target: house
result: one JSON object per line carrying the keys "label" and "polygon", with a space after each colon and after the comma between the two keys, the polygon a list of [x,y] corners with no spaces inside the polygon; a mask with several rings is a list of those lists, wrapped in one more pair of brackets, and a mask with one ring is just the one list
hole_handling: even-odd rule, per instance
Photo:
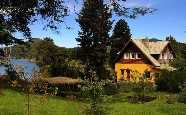
{"label": "house", "polygon": [[163,69],[169,69],[169,70],[173,69],[169,64],[169,62],[175,58],[175,54],[169,42],[167,41],[151,41],[147,39],[133,39],[129,40],[120,52],[117,57],[115,61],[115,71],[117,78],[117,80],[136,80],[136,76],[134,74],[138,73],[137,75],[141,76],[145,74],[149,81],[154,81],[155,76],[159,75],[160,71]]}

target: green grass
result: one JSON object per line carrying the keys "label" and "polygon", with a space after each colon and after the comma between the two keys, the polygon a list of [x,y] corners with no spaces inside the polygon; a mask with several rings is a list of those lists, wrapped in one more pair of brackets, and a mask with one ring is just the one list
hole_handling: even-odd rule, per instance
{"label": "green grass", "polygon": [[115,99],[111,101],[106,103],[106,106],[111,109],[110,114],[115,115],[186,115],[186,105],[184,104],[179,103],[175,102],[174,104],[167,104],[166,101],[167,100],[166,95],[168,94],[164,93],[157,93],[152,95],[157,95],[158,98],[155,100],[147,103],[141,104],[131,104],[126,101],[126,96],[130,94],[120,94],[113,96],[111,96],[111,99]]}
{"label": "green grass", "polygon": [[[80,102],[67,100],[62,98],[51,98],[53,97],[47,98],[43,98],[42,96],[38,96],[34,95],[36,96],[31,96],[31,115],[81,115],[81,106],[84,105]],[[10,90],[3,90],[3,95],[0,95],[0,115],[26,115],[27,111],[26,100],[26,96],[22,93]]]}
{"label": "green grass", "polygon": [[[154,101],[143,104],[131,104],[126,101],[126,96],[130,93],[126,94],[122,93],[124,94],[119,94],[112,96],[108,96],[104,98],[104,105],[106,108],[107,113],[111,115],[186,115],[186,105],[180,103],[168,104],[166,102],[166,93],[156,93],[154,94],[158,96],[158,99],[154,100]],[[83,113],[82,112],[84,108],[85,110],[87,104],[77,101],[72,101],[64,98],[58,97],[50,97],[45,99],[48,99],[43,102],[42,100],[42,96],[33,95],[31,99],[31,115],[82,115]],[[0,115],[26,115],[27,111],[26,100],[26,96],[22,93],[21,93],[7,89],[3,89],[3,95],[0,95]]]}

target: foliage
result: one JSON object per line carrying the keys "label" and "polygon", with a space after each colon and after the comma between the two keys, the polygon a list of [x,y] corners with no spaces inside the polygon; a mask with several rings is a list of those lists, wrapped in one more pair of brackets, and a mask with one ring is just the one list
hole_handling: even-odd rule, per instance
{"label": "foliage", "polygon": [[6,65],[7,69],[6,70],[6,74],[9,76],[7,76],[9,80],[10,81],[14,81],[20,78],[18,77],[20,76],[18,76],[16,71],[15,70],[14,66],[10,64]]}
{"label": "foliage", "polygon": [[1,76],[0,79],[0,96],[3,95],[3,89],[8,87],[9,83],[8,85],[8,80],[6,76]]}
{"label": "foliage", "polygon": [[2,0],[0,4],[0,25],[6,26],[5,27],[6,29],[11,32],[16,32],[16,31],[20,32],[24,32],[23,33],[25,37],[30,37],[30,29],[29,24],[33,24],[32,23],[42,19],[45,21],[46,21],[46,26],[52,28],[52,29],[56,29],[58,24],[62,22],[63,22],[63,17],[66,16],[67,11],[68,11],[64,4],[64,2],[60,0],[21,0],[17,1],[13,0]]}
{"label": "foliage", "polygon": [[110,63],[114,63],[113,62],[116,58],[117,57],[117,53],[121,51],[121,50],[125,45],[127,42],[128,41],[130,40],[131,36],[130,29],[126,21],[122,19],[120,19],[116,24],[113,31],[111,38],[111,60],[112,62]]}
{"label": "foliage", "polygon": [[104,86],[104,94],[107,95],[113,95],[118,93],[119,92],[119,88],[120,88],[118,85],[118,84],[110,82],[109,80]]}
{"label": "foliage", "polygon": [[179,96],[178,101],[179,102],[186,104],[186,82],[184,82],[183,88]]}
{"label": "foliage", "polygon": [[11,52],[12,57],[14,57],[20,59],[22,58],[25,59],[29,57],[30,48],[28,44],[17,44],[13,46],[12,47],[12,54]]}
{"label": "foliage", "polygon": [[74,78],[83,78],[84,73],[83,75],[84,70],[83,69],[83,65],[82,65],[76,60],[70,60],[72,61],[68,61],[62,64],[53,64],[49,66],[48,67],[48,71],[49,75],[53,77],[60,76],[64,76]]}
{"label": "foliage", "polygon": [[[86,114],[89,115],[99,115],[104,114],[103,108],[101,104],[101,97],[103,94],[103,87],[105,84],[105,82],[103,81],[97,81],[95,77],[94,78],[95,80],[92,79],[91,81],[87,80],[84,83],[84,84],[81,89],[82,89],[82,93],[84,97],[88,97],[90,100],[90,108],[88,109],[86,109]],[[95,76],[94,74],[93,76]]]}
{"label": "foliage", "polygon": [[133,82],[129,83],[131,82],[127,83],[127,82],[121,85],[124,85],[121,88],[122,91],[127,92],[133,92],[135,93],[131,96],[128,96],[128,101],[131,103],[142,103],[151,101],[155,99],[157,97],[148,96],[148,94],[152,92],[154,89],[153,84],[148,81],[147,78],[147,74],[146,70],[142,76],[139,72],[135,71],[132,71],[132,77],[131,75]]}
{"label": "foliage", "polygon": [[10,45],[16,43],[20,43],[20,44],[24,42],[20,39],[18,39],[14,37],[10,34],[11,33],[6,30],[5,29],[1,24],[0,22],[0,44],[3,45],[7,45],[5,46]]}
{"label": "foliage", "polygon": [[174,67],[179,71],[186,71],[186,44],[184,43],[177,42],[175,38],[174,37],[170,35],[171,36],[166,37],[166,40],[170,42],[173,49],[176,55],[176,59],[172,62],[173,67]]}
{"label": "foliage", "polygon": [[41,39],[35,38],[33,38],[32,41],[26,42],[25,43],[27,44],[21,44],[23,45],[18,44],[12,47],[13,51],[13,56],[17,58],[28,58],[34,61],[39,65],[40,65],[40,69],[43,77],[49,77],[64,76],[76,78],[78,77],[82,77],[83,71],[83,65],[79,62],[77,54],[77,48],[71,48],[59,47],[54,44],[52,39],[48,38]]}
{"label": "foliage", "polygon": [[98,115],[103,113],[101,105],[101,103],[98,104],[98,103],[103,91],[103,84],[101,80],[109,77],[110,73],[108,69],[106,69],[108,62],[107,58],[109,53],[107,47],[108,49],[109,41],[109,30],[110,32],[112,22],[111,21],[111,12],[109,11],[109,7],[105,4],[104,4],[103,0],[95,0],[97,1],[89,0],[84,0],[84,5],[77,20],[80,26],[81,30],[79,33],[79,38],[75,39],[79,42],[80,48],[80,59],[83,65],[85,65],[84,68],[84,79],[87,80],[84,87],[82,87],[82,89],[89,98],[90,100],[90,109],[89,109],[87,114]]}
{"label": "foliage", "polygon": [[[186,59],[183,55],[185,54],[183,53],[182,55],[180,51],[180,53],[176,55],[176,59],[172,62],[170,63],[178,70],[176,71],[181,71],[182,72],[186,71]],[[186,52],[185,51],[185,53],[186,53]]]}
{"label": "foliage", "polygon": [[[56,46],[51,38],[47,38],[47,37],[43,39],[37,38],[32,38],[32,40],[30,41],[28,41],[23,44],[17,44],[13,46],[12,47],[12,56],[20,59],[21,58],[25,58],[30,59],[34,58],[36,54],[40,51],[36,52],[37,49],[44,49],[44,50],[48,47],[50,50],[52,45],[53,48],[54,46],[57,48],[54,48],[55,52],[52,52],[55,63],[61,63],[65,60],[67,59],[69,60],[78,59],[77,52],[78,48],[70,48],[60,47]],[[41,44],[45,44],[44,46],[40,46]]]}
{"label": "foliage", "polygon": [[74,47],[75,48],[68,48],[62,47],[58,47],[58,51],[56,55],[57,55],[61,56],[59,55],[63,56],[64,59],[73,60],[78,60],[78,56],[79,57],[77,53],[78,53],[78,48]]}
{"label": "foliage", "polygon": [[162,91],[175,92],[173,93],[179,92],[181,91],[181,87],[183,86],[184,81],[186,81],[186,76],[185,78],[186,73],[181,71],[172,71],[172,72],[165,70],[163,70],[160,74],[160,78],[159,76],[156,80],[157,90]]}
{"label": "foliage", "polygon": [[[76,0],[69,0],[65,1],[61,0],[21,0],[17,1],[13,0],[1,0],[0,7],[0,26],[3,26],[10,34],[0,34],[1,38],[9,38],[10,38],[8,42],[7,39],[3,39],[3,43],[9,44],[9,43],[16,38],[12,37],[12,34],[12,33],[17,32],[22,32],[25,37],[27,38],[31,38],[31,31],[29,25],[34,24],[34,22],[40,21],[43,20],[44,29],[49,28],[53,30],[57,30],[58,29],[60,24],[63,23],[65,15],[66,16],[68,16],[68,13],[70,9],[67,5],[66,3],[73,2],[78,3],[78,1]],[[135,18],[140,15],[143,15],[154,12],[154,9],[145,7],[142,7],[128,8],[123,5],[126,1],[126,0],[121,1],[119,0],[112,0],[108,2],[107,0],[101,0],[109,4],[109,10],[116,14],[120,16],[124,16],[128,18]],[[8,36],[6,35],[11,36],[11,37],[6,37]],[[76,5],[73,7],[76,8]],[[15,39],[17,40],[19,40],[20,39]]]}
{"label": "foliage", "polygon": [[95,71],[96,71],[96,77],[98,77],[100,79],[108,77],[107,74],[106,76],[107,71],[104,66],[106,65],[107,52],[108,40],[109,36],[108,32],[109,32],[111,28],[111,24],[112,24],[110,20],[111,16],[111,14],[107,5],[104,4],[102,0],[97,0],[96,2],[91,0],[87,0],[84,2],[84,6],[81,11],[78,19],[77,20],[78,24],[79,23],[81,30],[79,33],[79,38],[75,39],[79,42],[80,48],[81,60],[84,65],[87,66],[84,68],[88,69],[90,68],[91,69]]}
{"label": "foliage", "polygon": [[[75,39],[80,43],[79,45],[81,46],[80,51],[81,56],[80,56],[82,61],[87,67],[87,68],[91,68],[95,70],[98,78],[105,78],[109,72],[105,69],[104,65],[106,65],[107,59],[109,57],[108,55],[109,37],[108,32],[110,31],[112,23],[110,17],[111,19],[112,14],[109,5],[106,5],[104,1],[102,0],[93,1],[91,0],[86,0],[84,3],[83,9],[81,11],[78,19],[77,20],[81,28],[81,30],[79,33],[79,38]],[[126,8],[120,6],[118,2],[119,1],[112,1],[113,9],[113,11],[118,12],[118,14],[122,14],[122,7],[125,11],[130,10]],[[125,39],[129,37],[130,35],[130,31],[128,27],[127,28],[127,23],[122,20],[118,22],[118,26],[120,26],[120,22],[121,23],[125,25],[126,33]],[[137,11],[137,9],[132,9],[135,13],[129,16],[130,17],[131,17],[137,14],[137,15],[141,13],[142,9]],[[122,34],[118,31],[120,30],[114,29],[115,33],[112,37],[118,37],[116,36],[118,33]],[[127,15],[131,13],[127,12],[126,11],[123,15],[127,17]],[[134,11],[136,10],[137,12]]]}
{"label": "foliage", "polygon": [[151,84],[151,82],[150,84],[147,80],[146,82],[145,73],[144,76],[140,78],[139,82],[133,84],[133,86],[132,90],[135,92],[134,97],[137,97],[139,100],[136,101],[142,101],[143,104],[143,100],[145,103],[146,99],[146,95],[151,92],[153,91],[153,86]]}
{"label": "foliage", "polygon": [[56,52],[57,48],[54,44],[52,40],[48,38],[43,39],[45,40],[40,40],[33,42],[33,45],[32,43],[30,53],[31,57],[32,60],[32,58],[36,60],[37,63],[41,66],[45,65],[49,65],[55,63],[54,56],[54,55],[56,55],[51,52]]}
{"label": "foliage", "polygon": [[118,22],[117,21],[113,31],[111,39],[121,38],[124,43],[125,40],[125,44],[131,37],[130,29],[127,23],[124,19],[120,19]]}

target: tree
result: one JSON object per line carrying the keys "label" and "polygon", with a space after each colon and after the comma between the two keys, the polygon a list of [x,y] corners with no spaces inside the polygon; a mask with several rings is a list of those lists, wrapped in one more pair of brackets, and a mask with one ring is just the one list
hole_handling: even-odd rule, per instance
{"label": "tree", "polygon": [[182,103],[186,104],[186,82],[184,82],[182,91],[179,95],[178,101]]}
{"label": "tree", "polygon": [[128,40],[129,41],[131,37],[130,29],[126,21],[122,19],[120,19],[116,24],[114,28],[113,33],[111,37],[111,45],[112,43],[111,48],[111,64],[113,64],[113,62],[117,56],[117,53],[124,47]]}
{"label": "tree", "polygon": [[[66,3],[70,2],[74,2],[78,3],[78,0],[27,0],[1,0],[0,5],[0,26],[2,26],[11,33],[16,32],[22,32],[23,34],[26,38],[30,38],[31,34],[29,25],[30,25],[42,19],[45,23],[44,27],[48,27],[55,30],[59,27],[60,23],[63,23],[64,19],[64,17],[69,15],[68,14],[69,8],[68,8]],[[103,0],[105,4],[106,3],[109,4],[109,8],[118,15],[127,17],[131,18],[135,18],[139,15],[144,15],[148,13],[150,13],[154,11],[154,9],[144,7],[132,8],[128,8],[122,5],[127,0],[112,0],[108,2],[107,0]]]}
{"label": "tree", "polygon": [[17,44],[13,46],[12,47],[12,54],[10,54],[14,57],[15,57],[19,59],[24,58],[24,59],[28,58],[29,54],[30,47],[26,44]]}
{"label": "tree", "polygon": [[169,41],[176,55],[176,59],[172,62],[172,64],[176,69],[177,67],[177,71],[184,71],[182,72],[186,71],[186,45],[185,43],[181,43],[176,41],[175,37],[174,37],[170,35],[171,36],[166,37],[166,40]]}
{"label": "tree", "polygon": [[[107,54],[106,53],[109,40],[109,30],[110,32],[112,22],[110,20],[111,16],[111,12],[109,10],[108,6],[103,3],[103,0],[98,0],[94,1],[90,0],[86,0],[84,3],[84,6],[81,11],[78,19],[77,20],[78,24],[79,23],[81,30],[79,33],[79,38],[76,39],[81,47],[81,59],[84,64],[86,67],[87,71],[95,71],[96,73],[96,77],[99,79],[106,78],[105,64],[107,56]],[[91,76],[87,75],[85,76],[89,76],[90,77]]]}
{"label": "tree", "polygon": [[5,46],[10,45],[16,43],[22,44],[23,42],[23,41],[14,37],[10,34],[11,33],[6,30],[0,25],[0,44],[3,45],[7,45]]}
{"label": "tree", "polygon": [[[96,114],[101,114],[100,108],[101,108],[99,104],[98,103],[100,98],[103,85],[102,85],[101,80],[107,78],[108,76],[108,72],[105,67],[107,60],[107,48],[109,41],[109,30],[110,32],[112,22],[111,21],[111,13],[109,10],[108,6],[103,3],[103,0],[86,0],[78,18],[77,21],[79,23],[81,30],[79,33],[79,38],[75,39],[79,42],[81,55],[80,58],[81,62],[85,65],[84,70],[85,77],[84,79],[88,81],[84,83],[88,86],[86,88],[82,87],[82,89],[86,89],[86,92],[88,92],[88,96],[90,99],[91,106],[89,114],[98,115]],[[101,84],[99,87],[97,84]]]}
{"label": "tree", "polygon": [[53,64],[54,62],[54,57],[55,53],[57,50],[57,48],[51,39],[47,38],[43,39],[45,40],[36,40],[32,43],[30,51],[30,57],[31,59],[35,59],[37,63],[41,66]]}
{"label": "tree", "polygon": [[131,37],[130,29],[127,23],[124,19],[120,19],[117,23],[116,21],[116,25],[115,25],[111,39],[121,38],[123,41],[128,41]]}
{"label": "tree", "polygon": [[45,20],[47,22],[46,25],[48,27],[55,29],[57,28],[57,24],[63,22],[63,17],[66,16],[67,10],[67,9],[65,6],[64,1],[60,0],[1,0],[0,5],[0,25],[5,27],[9,32],[14,32],[18,31],[19,32],[23,32],[24,36],[26,37],[30,37],[30,31],[29,24],[30,24],[41,19]]}

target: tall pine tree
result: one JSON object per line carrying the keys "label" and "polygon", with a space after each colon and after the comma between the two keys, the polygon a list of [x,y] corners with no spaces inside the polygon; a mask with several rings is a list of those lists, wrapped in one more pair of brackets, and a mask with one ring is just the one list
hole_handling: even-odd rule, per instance
{"label": "tall pine tree", "polygon": [[111,58],[110,60],[111,64],[115,64],[113,62],[117,56],[117,53],[120,52],[123,47],[124,47],[128,40],[130,40],[131,36],[130,29],[126,21],[122,19],[120,19],[116,24],[114,28],[113,33],[111,37],[111,44],[112,42],[111,49]]}
{"label": "tall pine tree", "polygon": [[[81,48],[80,51],[80,56],[82,61],[86,67],[85,68],[86,71],[93,71],[96,73],[96,77],[100,80],[108,77],[107,74],[108,72],[105,67],[106,61],[108,56],[107,53],[107,48],[109,41],[109,34],[108,34],[111,28],[112,23],[110,20],[111,16],[111,12],[110,12],[108,7],[103,2],[103,0],[85,0],[84,5],[84,6],[81,11],[78,19],[77,20],[78,24],[79,23],[81,30],[79,33],[79,38],[75,39],[78,41]],[[88,77],[92,75],[90,75],[85,75]],[[85,74],[89,73],[87,72],[85,72]]]}

